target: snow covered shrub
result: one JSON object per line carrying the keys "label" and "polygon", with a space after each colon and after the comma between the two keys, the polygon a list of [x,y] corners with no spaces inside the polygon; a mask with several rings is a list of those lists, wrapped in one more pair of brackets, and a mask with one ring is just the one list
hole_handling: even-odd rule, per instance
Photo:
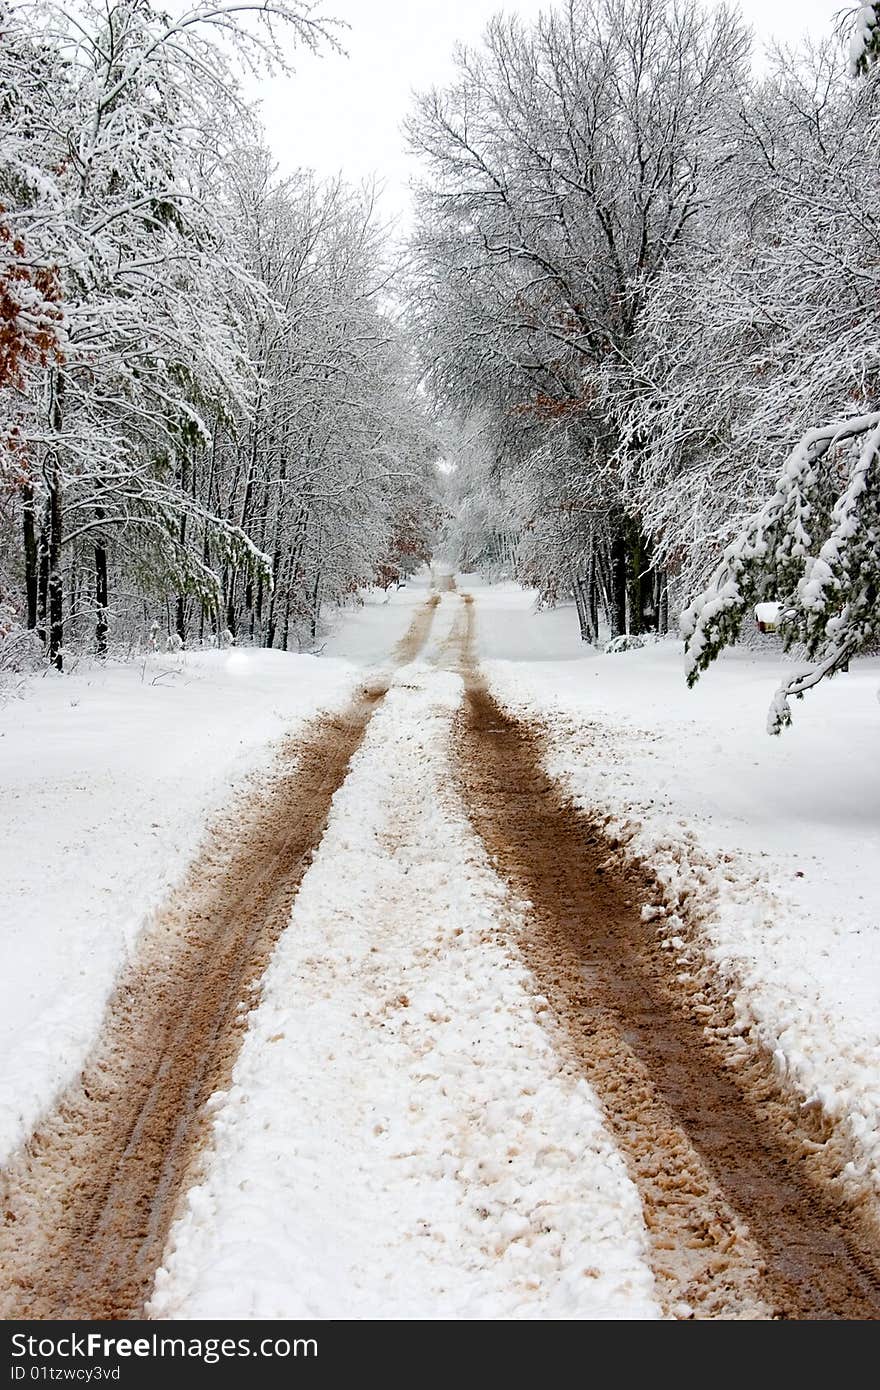
{"label": "snow covered shrub", "polygon": [[11,675],[18,675],[35,669],[42,661],[42,645],[34,633],[23,627],[14,608],[8,601],[0,600],[0,686],[4,685],[4,680]]}
{"label": "snow covered shrub", "polygon": [[605,654],[617,654],[631,650],[635,650],[670,640],[674,640],[676,634],[658,634],[624,634],[611,638],[602,649]]}

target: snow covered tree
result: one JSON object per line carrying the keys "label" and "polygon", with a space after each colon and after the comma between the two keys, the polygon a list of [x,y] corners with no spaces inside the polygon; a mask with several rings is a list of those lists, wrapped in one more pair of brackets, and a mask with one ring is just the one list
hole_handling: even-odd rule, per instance
{"label": "snow covered tree", "polygon": [[[876,648],[880,621],[877,511],[880,408],[880,318],[877,310],[880,281],[877,160],[880,119],[876,82],[845,87],[832,54],[779,77],[749,125],[762,175],[756,185],[763,197],[762,230],[735,261],[736,311],[726,313],[725,367],[717,370],[729,407],[720,409],[717,395],[703,418],[712,421],[713,441],[694,417],[691,425],[710,459],[743,458],[743,442],[761,463],[751,474],[755,496],[746,516],[729,507],[719,476],[702,465],[703,479],[733,534],[711,581],[683,614],[689,682],[695,681],[724,646],[735,640],[754,603],[770,599],[780,604],[779,630],[786,645],[802,647],[808,659],[782,682],[769,713],[768,728],[776,734],[791,721],[791,700],[846,667],[852,655]],[[698,320],[695,339],[705,349],[704,324]],[[780,471],[771,461],[787,449],[789,454]]]}
{"label": "snow covered tree", "polygon": [[381,565],[397,566],[402,518],[408,510],[430,518],[430,460],[434,446],[431,426],[417,390],[402,331],[388,307],[379,304],[395,268],[386,262],[384,229],[376,216],[373,189],[353,189],[339,179],[323,185],[306,172],[280,182],[273,179],[267,159],[252,150],[236,160],[231,184],[237,237],[250,277],[239,298],[239,318],[247,325],[249,357],[255,368],[255,388],[245,413],[218,432],[211,466],[223,513],[254,536],[271,561],[271,584],[252,583],[229,567],[224,571],[224,609],[228,628],[271,646],[315,635],[324,602],[339,603],[373,580]]}
{"label": "snow covered tree", "polygon": [[490,417],[471,419],[466,428],[449,419],[443,420],[440,437],[440,448],[443,459],[441,554],[457,568],[467,572],[478,570],[493,577],[512,578],[516,571],[520,531],[519,507],[506,473],[497,468],[491,441],[494,433],[494,420]]}
{"label": "snow covered tree", "polygon": [[51,361],[59,359],[63,314],[60,304],[61,292],[54,268],[32,264],[24,239],[15,235],[5,216],[5,208],[0,204],[0,388],[11,387],[23,392],[31,369],[48,366]]}
{"label": "snow covered tree", "polygon": [[[39,112],[45,91],[52,85],[63,88],[65,80],[57,52],[39,41],[4,8],[0,9],[0,170],[0,505],[19,509],[26,566],[24,624],[32,629],[36,624],[38,602],[36,500],[40,472],[27,438],[40,413],[37,397],[48,370],[61,362],[65,324],[57,266],[31,243],[22,225],[21,210],[32,206],[39,198],[41,149],[35,150],[41,125]],[[15,611],[3,584],[0,599],[13,615]]]}
{"label": "snow covered tree", "polygon": [[[747,44],[738,19],[722,9],[706,15],[697,7],[642,0],[634,7],[618,1],[570,0],[528,28],[515,21],[493,20],[480,50],[459,52],[457,84],[422,98],[410,127],[412,144],[427,166],[415,246],[414,314],[428,382],[438,398],[459,412],[495,412],[499,455],[516,472],[530,453],[552,465],[556,440],[577,465],[593,505],[569,513],[569,569],[595,605],[601,593],[614,631],[657,624],[661,611],[649,537],[619,468],[620,440],[607,399],[610,374],[629,371],[631,343],[638,319],[655,279],[684,242],[724,152],[716,135],[741,73]],[[581,559],[603,550],[608,585],[600,590],[596,566],[581,573]]]}
{"label": "snow covered tree", "polygon": [[827,677],[846,669],[851,656],[877,647],[880,634],[880,410],[808,431],[787,460],[773,495],[735,543],[728,548],[716,580],[682,615],[682,629],[686,638],[688,679],[691,685],[725,646],[736,639],[745,615],[756,602],[771,599],[780,603],[779,629],[787,646],[797,641],[805,646],[811,664],[787,676],[777,693],[768,716],[768,730],[776,734],[791,721],[790,702]]}
{"label": "snow covered tree", "polygon": [[16,6],[5,19],[3,87],[9,91],[34,70],[34,53],[48,71],[25,85],[25,103],[15,103],[0,178],[14,245],[26,245],[39,264],[56,267],[65,314],[64,356],[47,363],[28,429],[19,428],[37,494],[23,515],[26,532],[38,510],[38,560],[25,534],[29,622],[45,633],[50,660],[61,667],[64,636],[64,570],[93,548],[97,648],[106,650],[109,547],[122,547],[143,584],[192,590],[206,603],[219,603],[219,580],[203,559],[200,530],[211,529],[215,546],[243,565],[262,566],[262,558],[245,533],[199,505],[187,483],[193,453],[209,445],[204,410],[227,408],[250,371],[235,339],[224,259],[225,237],[210,191],[230,143],[246,122],[229,51],[250,62],[278,57],[277,26],[314,45],[324,30],[299,4],[217,6],[202,2],[175,19],[153,10],[146,0],[122,0],[111,8],[81,0],[74,11],[57,4]]}
{"label": "snow covered tree", "polygon": [[878,21],[877,7],[873,5],[861,5],[851,14],[848,50],[850,74],[854,77],[865,75],[880,56],[880,25]]}

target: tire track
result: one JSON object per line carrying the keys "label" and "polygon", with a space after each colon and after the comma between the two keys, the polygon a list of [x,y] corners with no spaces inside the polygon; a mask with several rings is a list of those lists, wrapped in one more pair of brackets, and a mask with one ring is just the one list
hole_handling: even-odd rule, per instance
{"label": "tire track", "polygon": [[764,1079],[761,1096],[739,1090],[693,1010],[685,982],[675,979],[653,933],[639,919],[646,886],[636,873],[609,861],[610,846],[598,827],[570,804],[543,770],[541,741],[534,729],[504,713],[478,678],[473,655],[473,610],[469,603],[458,661],[468,689],[457,736],[461,786],[470,817],[509,885],[530,905],[529,926],[519,948],[562,1025],[564,1040],[599,1097],[642,1200],[660,1295],[671,1316],[712,1318],[873,1319],[880,1316],[880,1255],[852,1212],[808,1172],[802,1136],[768,1122],[768,1067],[758,1068]]}
{"label": "tire track", "polygon": [[[3,1223],[0,1229],[1,1315],[5,1318],[56,1319],[121,1319],[141,1317],[181,1193],[186,1189],[206,1133],[205,1101],[228,1082],[246,1020],[274,944],[287,925],[296,891],[323,833],[332,799],[390,682],[390,673],[362,690],[343,713],[319,720],[300,738],[285,743],[270,782],[217,825],[179,892],[145,935],[134,963],[124,972],[112,996],[98,1042],[78,1082],[72,1085],[0,1177]],[[392,656],[392,668],[413,660],[428,638],[439,598],[435,593],[420,608]]]}

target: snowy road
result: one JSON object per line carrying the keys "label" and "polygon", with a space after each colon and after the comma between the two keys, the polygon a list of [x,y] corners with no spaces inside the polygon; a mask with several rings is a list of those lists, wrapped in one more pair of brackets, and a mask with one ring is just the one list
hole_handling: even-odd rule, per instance
{"label": "snowy road", "polygon": [[[427,1318],[878,1317],[876,1209],[836,1176],[853,1151],[847,1129],[781,1079],[762,1034],[738,1028],[728,981],[713,994],[710,951],[684,971],[653,882],[599,822],[581,814],[547,772],[555,744],[514,698],[506,708],[486,685],[478,654],[500,641],[505,595],[456,593],[448,582],[407,602],[365,610],[328,645],[336,657],[358,649],[371,672],[348,706],[301,729],[226,825],[217,823],[168,909],[143,931],[86,1067],[4,1173],[6,1221],[0,1241],[8,1316],[296,1317]],[[491,665],[492,688],[512,690],[509,675]],[[521,604],[514,617],[519,643],[529,616]]]}
{"label": "snowy road", "polygon": [[450,728],[461,701],[461,681],[420,663],[401,671],[374,719],[335,803],[321,848],[297,898],[291,925],[273,961],[229,1091],[215,1105],[215,1151],[175,1231],[150,1309],[154,1316],[351,1317],[355,1318],[653,1316],[655,1309],[634,1191],[604,1129],[590,1090],[557,1051],[539,1018],[531,982],[509,939],[506,919],[515,911],[450,790]]}

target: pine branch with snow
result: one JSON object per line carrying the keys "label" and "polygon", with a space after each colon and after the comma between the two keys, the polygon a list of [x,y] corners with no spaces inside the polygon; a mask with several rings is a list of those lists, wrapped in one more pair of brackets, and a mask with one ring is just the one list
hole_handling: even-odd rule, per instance
{"label": "pine branch with snow", "polygon": [[812,664],[786,678],[775,697],[768,718],[768,731],[777,733],[791,722],[791,700],[846,667],[852,656],[875,647],[880,639],[880,565],[877,560],[880,529],[880,411],[808,431],[786,461],[773,495],[728,551],[712,584],[682,613],[681,626],[686,642],[686,674],[692,685],[724,648],[738,638],[744,618],[756,603],[774,599],[780,606],[779,629],[786,647],[802,643]]}

